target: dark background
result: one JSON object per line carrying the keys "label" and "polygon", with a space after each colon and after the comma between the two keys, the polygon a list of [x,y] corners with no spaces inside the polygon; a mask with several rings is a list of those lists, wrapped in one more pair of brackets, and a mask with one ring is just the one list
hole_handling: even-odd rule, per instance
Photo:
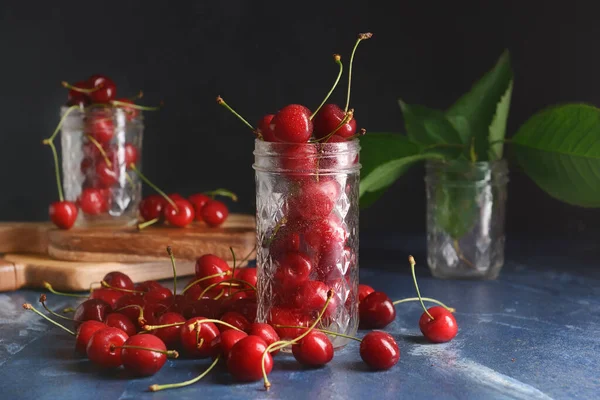
{"label": "dark background", "polygon": [[[575,101],[600,105],[600,81],[595,79],[600,67],[598,8],[595,1],[317,1],[180,1],[22,2],[4,0],[0,4],[0,108],[2,116],[0,169],[1,173],[0,220],[46,220],[48,204],[57,199],[51,153],[40,141],[51,134],[59,119],[59,107],[66,101],[67,91],[59,85],[62,80],[74,82],[98,72],[114,78],[121,96],[131,96],[141,89],[145,92],[142,104],[153,105],[165,101],[162,111],[147,113],[143,161],[145,174],[166,191],[186,194],[225,186],[238,193],[240,201],[230,207],[235,211],[254,212],[253,134],[214,100],[218,94],[254,124],[265,113],[272,113],[288,103],[302,103],[313,109],[319,104],[338,73],[330,55],[340,53],[346,62],[358,32],[372,31],[375,37],[359,46],[354,65],[352,104],[359,125],[371,131],[402,131],[403,121],[396,99],[445,109],[491,67],[505,48],[511,51],[515,79],[508,137],[533,113],[550,104]],[[600,210],[576,208],[551,199],[512,164],[509,188],[507,232],[518,234],[600,235]],[[361,232],[423,233],[425,220],[423,169],[418,165],[398,181],[375,206],[361,212]],[[343,106],[347,79],[346,75],[332,98]]]}

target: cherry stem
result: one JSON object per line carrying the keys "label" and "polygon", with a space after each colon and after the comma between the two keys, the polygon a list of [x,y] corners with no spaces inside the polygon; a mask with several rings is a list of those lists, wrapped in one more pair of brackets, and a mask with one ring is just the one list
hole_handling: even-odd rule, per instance
{"label": "cherry stem", "polygon": [[[236,276],[235,275],[236,267],[236,258],[235,253],[232,247],[230,246],[229,248],[232,255],[233,264],[232,271],[232,277]],[[231,291],[232,287],[233,286],[229,285],[229,296],[231,296]]]}
{"label": "cherry stem", "polygon": [[142,330],[147,331],[151,331],[153,330],[165,328],[179,326],[183,325],[187,322],[176,322],[174,323],[167,324],[161,325],[144,325],[142,326]]}
{"label": "cherry stem", "polygon": [[158,217],[144,222],[137,225],[138,230],[140,230],[145,229],[145,228],[158,222],[159,222],[160,218]]}
{"label": "cherry stem", "polygon": [[252,250],[241,260],[240,265],[241,265],[249,259],[252,254],[256,251],[257,245],[255,244]]}
{"label": "cherry stem", "polygon": [[278,221],[273,230],[273,232],[266,241],[263,245],[265,247],[269,247],[272,242],[275,238],[277,233],[278,233],[279,229],[287,223],[287,219],[288,218],[284,217]]}
{"label": "cherry stem", "polygon": [[471,137],[471,142],[469,150],[470,159],[472,163],[475,163],[477,161],[478,157],[475,150],[475,137]]}
{"label": "cherry stem", "polygon": [[225,272],[218,273],[200,278],[191,282],[182,290],[181,294],[183,294],[197,283],[210,279],[228,275],[231,274],[231,271],[223,271]]}
{"label": "cherry stem", "polygon": [[127,345],[117,346],[113,344],[112,343],[109,347],[109,348],[111,352],[115,350],[116,349],[130,349],[143,350],[150,351],[158,353],[163,354],[170,358],[177,358],[179,357],[179,353],[175,350],[164,350],[156,349],[140,346],[131,345]]}
{"label": "cherry stem", "polygon": [[[217,296],[214,297],[213,300],[218,300],[223,297],[225,293],[225,289],[222,289]],[[231,290],[231,284],[229,289]]]}
{"label": "cherry stem", "polygon": [[254,286],[248,282],[239,279],[233,278],[229,279],[214,283],[210,285],[205,288],[204,289],[199,296],[198,299],[202,298],[206,293],[215,287],[224,284],[228,284],[231,286],[242,286],[246,285],[248,286],[255,291],[257,290],[255,286]]}
{"label": "cherry stem", "polygon": [[56,317],[67,320],[71,321],[75,321],[74,319],[66,317],[55,312],[49,309],[45,303],[46,299],[47,299],[45,294],[41,294],[39,300],[39,301],[47,312]]}
{"label": "cherry stem", "polygon": [[176,211],[179,211],[177,206],[175,202],[164,192],[161,190],[155,185],[144,175],[138,170],[134,163],[130,163],[130,167],[140,178],[141,179],[153,189],[166,199],[167,202],[174,207]]}
{"label": "cherry stem", "polygon": [[130,304],[132,305],[127,305],[117,309],[113,312],[118,312],[124,309],[131,308],[138,308],[139,310],[138,323],[141,327],[146,325],[146,321],[144,317],[144,311],[142,306],[135,304]]}
{"label": "cherry stem", "polygon": [[332,87],[328,93],[325,98],[319,106],[309,118],[311,121],[314,117],[320,110],[327,101],[337,86],[339,82],[343,72],[343,65],[341,62],[341,56],[338,54],[334,54],[334,60],[339,66],[339,72],[337,77]]}
{"label": "cherry stem", "polygon": [[268,346],[263,353],[261,361],[261,365],[265,389],[268,390],[271,385],[266,374],[265,363],[266,354],[270,353],[268,352],[279,350],[290,345],[295,344],[310,333],[316,326],[321,320],[334,294],[334,290],[330,288],[327,293],[327,299],[317,318],[310,327],[301,334],[294,339],[287,341],[283,340],[274,342]]}
{"label": "cherry stem", "polygon": [[167,246],[167,248],[166,249],[171,261],[173,273],[173,282],[174,286],[173,291],[173,295],[174,297],[177,293],[177,279],[176,266],[175,259],[171,246]]}
{"label": "cherry stem", "polygon": [[218,195],[230,198],[235,202],[237,202],[238,198],[236,194],[229,190],[223,188],[219,188],[211,191],[205,192],[203,193],[205,194],[212,197],[213,198]]}
{"label": "cherry stem", "polygon": [[57,295],[73,297],[82,298],[86,298],[90,297],[88,295],[84,295],[72,293],[66,293],[57,291],[53,288],[51,284],[45,281],[44,280],[43,285],[43,286],[52,293]]}
{"label": "cherry stem", "polygon": [[[313,329],[330,335],[342,337],[354,340],[362,343],[362,339],[354,337],[353,336],[340,333],[320,328],[315,328]],[[284,325],[274,324],[273,327],[280,328],[288,328],[303,329],[307,329],[306,327],[289,325]],[[273,350],[271,351],[277,351],[275,350],[277,349]]]}
{"label": "cherry stem", "polygon": [[363,40],[369,39],[372,37],[372,33],[369,32],[365,33],[360,33],[352,51],[349,63],[349,74],[348,79],[347,98],[345,107],[343,111],[348,111],[350,100],[351,85],[352,73],[352,68],[355,52],[359,44]]}
{"label": "cherry stem", "polygon": [[413,256],[411,254],[408,258],[411,267],[411,271],[418,298],[425,312],[429,317],[432,320],[434,320],[433,316],[429,313],[423,302],[423,300],[420,294],[419,288],[417,282],[415,271],[415,265],[416,263]]}
{"label": "cherry stem", "polygon": [[60,201],[64,201],[64,198],[62,186],[60,178],[60,172],[58,162],[58,157],[56,148],[53,142],[49,141],[50,142],[45,142],[45,144],[49,145],[51,149],[53,156],[55,168],[55,175],[57,183],[58,194],[59,198]]}
{"label": "cherry stem", "polygon": [[115,287],[110,285],[106,281],[102,280],[100,283],[102,287],[117,291],[125,292],[130,293],[137,294],[141,294],[145,293],[143,291],[128,289]]}
{"label": "cherry stem", "polygon": [[234,110],[225,102],[221,96],[217,96],[217,104],[221,105],[228,109],[231,112],[253,131],[255,132],[255,130],[253,126],[240,115]]}
{"label": "cherry stem", "polygon": [[100,85],[96,87],[92,88],[82,88],[74,86],[65,81],[61,81],[61,85],[66,88],[77,92],[88,94],[93,92],[101,88],[104,85]]}
{"label": "cherry stem", "polygon": [[475,268],[475,267],[464,255],[461,249],[460,248],[459,242],[456,238],[453,242],[453,247],[459,259],[465,263],[471,268]]}
{"label": "cherry stem", "polygon": [[[451,312],[455,312],[456,311],[454,308],[446,306],[445,304],[440,301],[437,300],[432,298],[422,297],[421,300],[435,303],[440,305],[446,309]],[[407,298],[395,301],[392,303],[395,305],[402,303],[414,301],[419,301],[420,299],[417,297],[413,297],[411,298]]]}
{"label": "cherry stem", "polygon": [[94,138],[90,135],[88,133],[87,137],[94,145],[98,150],[103,158],[107,164],[108,167],[112,167],[112,163],[109,159],[105,151],[100,143]]}
{"label": "cherry stem", "polygon": [[154,392],[167,389],[179,388],[193,384],[201,380],[205,376],[216,366],[220,359],[221,355],[218,355],[209,367],[202,373],[196,377],[190,380],[178,383],[168,384],[161,384],[163,385],[154,384],[149,387],[150,391]]}
{"label": "cherry stem", "polygon": [[199,330],[201,328],[200,325],[211,322],[217,324],[223,325],[235,330],[242,332],[244,331],[226,322],[216,319],[203,319],[201,320],[197,320],[187,326],[188,330],[191,331],[195,329]]}
{"label": "cherry stem", "polygon": [[354,109],[349,109],[351,110],[347,111],[345,116],[335,129],[322,138],[314,140],[313,142],[316,143],[323,142],[327,142],[341,127],[347,123],[352,120]]}
{"label": "cherry stem", "polygon": [[76,310],[75,309],[71,307],[66,307],[68,308],[64,308],[62,312],[65,313],[72,313]]}
{"label": "cherry stem", "polygon": [[162,103],[158,106],[150,107],[152,106],[144,106],[131,103],[124,102],[116,100],[112,100],[111,103],[114,106],[133,109],[145,111],[154,111],[158,110],[162,107],[163,103]]}
{"label": "cherry stem", "polygon": [[353,135],[348,137],[347,140],[350,140],[358,138],[364,136],[366,133],[366,129],[362,128],[361,128],[359,132]]}
{"label": "cherry stem", "polygon": [[61,328],[70,334],[74,336],[76,336],[75,332],[72,331],[61,324],[53,320],[36,309],[30,304],[28,303],[24,303],[23,306],[24,309],[33,311],[34,312],[50,322],[55,325]]}

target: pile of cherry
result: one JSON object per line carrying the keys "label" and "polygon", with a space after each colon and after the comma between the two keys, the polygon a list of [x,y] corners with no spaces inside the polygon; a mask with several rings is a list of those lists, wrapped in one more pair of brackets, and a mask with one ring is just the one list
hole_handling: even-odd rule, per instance
{"label": "pile of cherry", "polygon": [[[185,386],[199,381],[221,360],[236,381],[245,382],[264,380],[265,388],[271,387],[267,377],[274,365],[273,357],[282,349],[291,347],[294,358],[301,364],[313,367],[323,366],[333,360],[334,350],[328,335],[336,334],[319,328],[319,322],[327,307],[328,301],[309,327],[298,326],[299,321],[294,321],[293,314],[280,316],[269,324],[256,321],[256,297],[257,269],[252,267],[236,268],[235,259],[232,269],[225,260],[207,253],[196,260],[195,279],[178,294],[175,262],[172,251],[168,248],[173,266],[174,277],[172,290],[156,281],[133,282],[126,274],[116,271],[107,274],[100,283],[101,287],[92,290],[85,300],[77,306],[71,318],[51,310],[46,303],[46,294],[41,295],[40,302],[53,319],[26,302],[23,307],[36,313],[65,330],[75,337],[74,349],[99,367],[109,369],[122,367],[133,376],[150,376],[159,371],[168,358],[184,357],[194,359],[212,358],[212,365],[199,376],[191,380],[178,383],[150,385],[149,390],[154,391]],[[425,311],[419,321],[420,329],[426,338],[436,343],[449,341],[456,335],[458,328],[451,309],[434,299],[421,298],[417,287],[418,298],[408,298],[392,302],[387,295],[366,285],[359,286],[361,328],[366,329],[381,329],[393,321],[396,315],[395,304],[419,299]],[[394,366],[400,359],[399,346],[391,335],[381,330],[372,330],[364,335],[362,339],[347,336],[360,342],[360,357],[372,370],[385,370]],[[293,328],[297,333],[293,339],[281,340],[282,330]],[[56,292],[48,282],[45,287],[53,294],[77,296],[77,294]],[[75,330],[62,326],[56,319],[70,320]],[[442,304],[426,309],[423,300]],[[414,259],[409,257],[415,284]],[[331,288],[327,296],[329,301],[333,295]]]}

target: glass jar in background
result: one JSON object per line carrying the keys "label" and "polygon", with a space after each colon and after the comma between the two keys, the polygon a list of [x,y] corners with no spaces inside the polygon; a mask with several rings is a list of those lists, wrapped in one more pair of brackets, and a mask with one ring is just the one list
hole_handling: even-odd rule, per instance
{"label": "glass jar in background", "polygon": [[[328,289],[333,289],[333,296],[318,327],[347,335],[355,335],[358,327],[358,290],[359,160],[359,141],[355,139],[344,142],[319,144],[315,143],[293,144],[255,141],[255,159],[256,201],[258,300],[257,320],[277,325],[308,326],[316,320],[326,301]],[[291,339],[301,333],[297,328],[277,328],[282,339]],[[340,348],[348,342],[346,338],[329,335],[334,348]]]}
{"label": "glass jar in background", "polygon": [[132,162],[141,170],[142,140],[144,128],[142,112],[138,110],[107,106],[81,108],[62,107],[61,111],[62,117],[67,113],[61,128],[61,138],[63,185],[66,200],[75,202],[80,210],[75,226],[118,225],[132,225],[137,222],[138,208],[142,192],[141,180],[129,167]]}
{"label": "glass jar in background", "polygon": [[506,159],[492,162],[455,162],[427,161],[426,167],[427,221],[427,259],[432,275],[438,278],[453,279],[496,279],[504,263],[505,223],[505,208],[507,196],[508,170]]}

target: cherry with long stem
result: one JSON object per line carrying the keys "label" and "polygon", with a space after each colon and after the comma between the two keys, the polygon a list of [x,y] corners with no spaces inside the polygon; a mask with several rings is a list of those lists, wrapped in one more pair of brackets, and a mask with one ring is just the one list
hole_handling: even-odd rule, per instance
{"label": "cherry with long stem", "polygon": [[310,115],[309,119],[312,120],[315,116],[320,110],[327,101],[337,86],[343,73],[343,65],[341,61],[341,56],[338,54],[334,54],[334,59],[335,63],[339,65],[339,70],[338,75],[332,87],[322,102],[314,112]]}
{"label": "cherry with long stem", "polygon": [[218,355],[213,361],[212,363],[206,370],[196,377],[187,381],[179,382],[181,383],[164,384],[160,385],[156,384],[149,386],[150,391],[154,392],[162,390],[178,388],[190,385],[195,383],[201,380],[205,376],[217,365],[220,360],[221,355]]}
{"label": "cherry with long stem", "polygon": [[48,321],[64,330],[70,334],[74,336],[77,334],[64,326],[48,317],[38,310],[34,308],[31,304],[27,303],[25,303],[22,305],[24,309],[32,311],[39,315]]}
{"label": "cherry with long stem", "polygon": [[413,297],[411,298],[406,298],[395,301],[392,303],[395,305],[407,302],[416,301],[421,301],[419,300],[435,303],[442,306],[443,307],[447,310],[451,312],[456,312],[455,308],[451,307],[449,307],[440,301],[432,298],[424,297],[418,298],[420,297]]}
{"label": "cherry with long stem", "polygon": [[217,188],[217,189],[210,191],[204,192],[202,193],[214,199],[216,195],[230,198],[232,201],[237,202],[238,198],[236,194],[231,191],[227,189],[221,188]]}
{"label": "cherry with long stem", "polygon": [[41,294],[39,300],[45,310],[50,314],[58,318],[65,319],[63,320],[75,321],[74,319],[67,317],[66,317],[55,312],[48,308],[45,302],[46,302],[47,298],[45,294]]}
{"label": "cherry with long stem", "polygon": [[309,143],[315,143],[326,142],[343,126],[347,123],[351,121],[353,117],[354,111],[355,110],[351,109],[347,111],[345,116],[334,130],[323,137],[319,139],[315,139]]}
{"label": "cherry with long stem", "polygon": [[170,258],[173,272],[173,286],[174,284],[173,291],[173,295],[174,297],[177,293],[177,277],[175,259],[171,246],[167,246],[166,250]]}
{"label": "cherry with long stem", "polygon": [[[235,276],[236,266],[237,268],[236,261],[236,257],[232,247],[229,247],[231,254],[232,254],[233,266],[231,270],[232,276],[233,277]],[[229,285],[229,296],[231,296],[232,285]]]}
{"label": "cherry with long stem", "polygon": [[221,96],[217,96],[216,100],[217,104],[218,104],[226,108],[245,124],[247,126],[257,135],[262,139],[262,137],[258,132],[251,124],[232,108],[229,106]]}
{"label": "cherry with long stem", "polygon": [[361,41],[369,39],[373,36],[371,32],[361,33],[359,34],[356,42],[352,51],[349,63],[349,73],[348,80],[347,97],[346,104],[344,110],[346,112],[348,111],[350,100],[351,85],[352,75],[352,68],[354,56],[357,48]]}
{"label": "cherry with long stem", "polygon": [[417,294],[419,300],[425,312],[429,317],[432,320],[434,320],[433,316],[431,316],[431,315],[425,306],[422,299],[417,282],[415,271],[415,267],[416,263],[413,256],[411,254],[408,259],[410,264],[413,280]]}
{"label": "cherry with long stem", "polygon": [[43,281],[43,285],[47,290],[56,295],[57,295],[80,298],[89,298],[89,296],[87,295],[78,294],[74,293],[68,293],[56,291],[49,282]]}
{"label": "cherry with long stem", "polygon": [[131,162],[130,167],[140,178],[145,183],[158,193],[165,198],[166,201],[170,204],[177,210],[177,207],[175,202],[163,191],[155,185],[143,174],[139,170],[135,165],[136,164],[132,163]]}

